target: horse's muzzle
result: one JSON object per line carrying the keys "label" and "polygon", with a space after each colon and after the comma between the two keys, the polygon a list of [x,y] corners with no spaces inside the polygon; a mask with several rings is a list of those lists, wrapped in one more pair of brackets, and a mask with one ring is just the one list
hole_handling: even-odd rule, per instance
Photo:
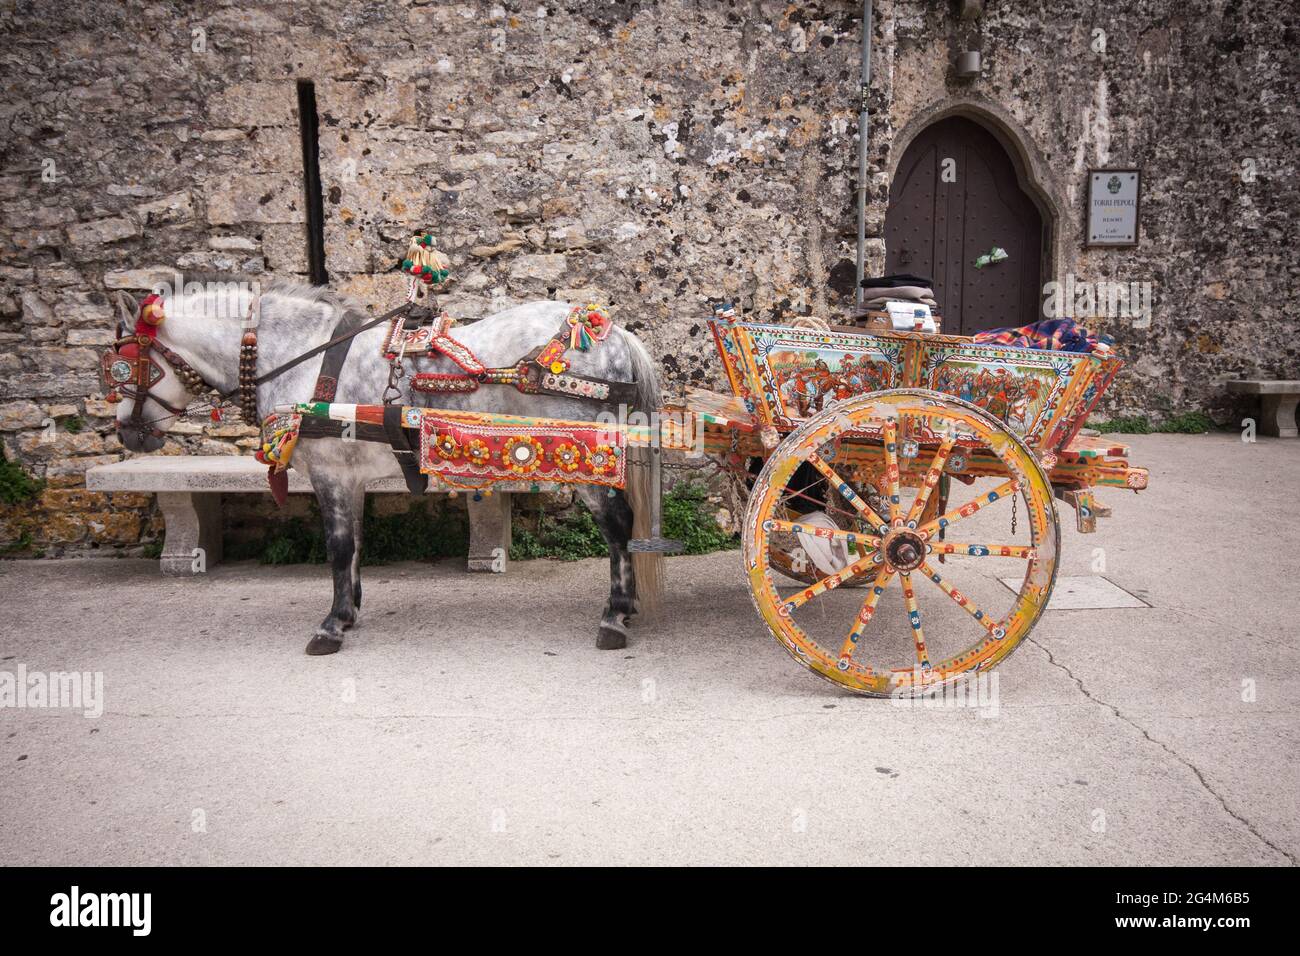
{"label": "horse's muzzle", "polygon": [[153,452],[162,448],[164,444],[164,437],[151,426],[129,422],[117,422],[117,432],[124,447],[133,452]]}

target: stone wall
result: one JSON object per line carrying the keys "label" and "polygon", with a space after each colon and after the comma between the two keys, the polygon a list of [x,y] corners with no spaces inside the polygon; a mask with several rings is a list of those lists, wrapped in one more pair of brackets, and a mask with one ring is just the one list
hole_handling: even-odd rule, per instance
{"label": "stone wall", "polygon": [[[604,301],[653,348],[669,384],[719,385],[705,324],[709,301],[729,297],[763,317],[796,310],[827,315],[845,306],[852,280],[859,5],[841,2],[522,2],[112,3],[89,0],[74,11],[49,1],[0,4],[3,141],[0,211],[0,425],[6,456],[48,482],[39,503],[4,508],[0,537],[58,551],[137,542],[158,529],[139,497],[90,495],[80,487],[85,467],[122,456],[94,375],[96,350],[110,340],[110,290],[143,288],[172,267],[295,276],[306,271],[302,174],[294,80],[313,79],[320,109],[326,260],[333,284],[379,310],[398,301],[402,281],[390,270],[412,230],[430,228],[454,262],[446,308],[468,318],[539,296]],[[961,21],[955,1],[881,0],[876,5],[868,269],[881,268],[889,174],[911,134],[945,110],[972,112],[1010,136],[1056,218],[1054,264],[1060,273],[1154,283],[1155,313],[1149,329],[1109,325],[1131,363],[1109,399],[1111,411],[1203,408],[1225,417],[1224,377],[1296,374],[1295,322],[1287,313],[1295,284],[1297,39],[1288,1],[1123,0],[1110,4],[989,0],[981,19]],[[1125,252],[1080,249],[1084,170],[1103,165],[1138,164],[1145,174],[1141,247]],[[164,453],[236,454],[250,449],[252,433],[237,423],[179,425]],[[981,49],[986,74],[961,82],[950,65],[958,50]]]}

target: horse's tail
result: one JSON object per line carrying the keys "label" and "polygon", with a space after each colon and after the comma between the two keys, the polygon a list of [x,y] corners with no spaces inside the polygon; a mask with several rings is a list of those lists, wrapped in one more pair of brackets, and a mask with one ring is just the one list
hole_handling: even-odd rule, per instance
{"label": "horse's tail", "polygon": [[[628,445],[627,494],[633,513],[633,538],[648,538],[652,536],[651,518],[654,499],[661,491],[661,455],[652,453],[652,444],[637,443]],[[626,345],[636,387],[635,408],[630,410],[643,412],[651,422],[657,422],[655,415],[661,407],[662,399],[658,376],[654,363],[641,341],[634,334],[624,332],[623,339]],[[659,606],[663,591],[663,555],[651,552],[634,552],[631,557],[640,612],[648,617]],[[659,436],[652,434],[652,441],[657,442]]]}

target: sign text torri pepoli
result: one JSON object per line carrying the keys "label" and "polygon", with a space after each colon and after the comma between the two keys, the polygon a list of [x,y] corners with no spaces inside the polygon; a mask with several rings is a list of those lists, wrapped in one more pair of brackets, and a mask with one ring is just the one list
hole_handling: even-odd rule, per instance
{"label": "sign text torri pepoli", "polygon": [[1140,203],[1140,172],[1136,169],[1094,169],[1089,172],[1086,245],[1091,246],[1137,246]]}

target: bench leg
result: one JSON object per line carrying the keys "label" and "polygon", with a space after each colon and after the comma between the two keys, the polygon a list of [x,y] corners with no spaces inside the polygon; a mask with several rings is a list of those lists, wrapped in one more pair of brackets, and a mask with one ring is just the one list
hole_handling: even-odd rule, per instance
{"label": "bench leg", "polygon": [[1300,399],[1300,395],[1292,394],[1270,394],[1261,396],[1262,402],[1262,420],[1259,427],[1263,434],[1286,438],[1294,438],[1299,437],[1296,421],[1297,404]]}
{"label": "bench leg", "polygon": [[164,544],[159,567],[164,575],[189,576],[203,573],[219,562],[222,556],[220,492],[158,492],[157,497],[165,525]]}
{"label": "bench leg", "polygon": [[472,495],[467,498],[467,506],[470,525],[470,536],[467,569],[472,572],[490,572],[501,573],[505,572],[511,540],[511,495],[507,493],[495,493],[475,501]]}

